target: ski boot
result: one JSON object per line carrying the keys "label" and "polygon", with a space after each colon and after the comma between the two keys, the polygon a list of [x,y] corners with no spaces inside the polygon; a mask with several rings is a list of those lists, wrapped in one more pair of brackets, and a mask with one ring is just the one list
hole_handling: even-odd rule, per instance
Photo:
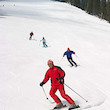
{"label": "ski boot", "polygon": [[81,106],[74,104],[76,103],[72,104],[71,104],[69,109],[67,110],[73,110],[71,109],[79,108]]}
{"label": "ski boot", "polygon": [[61,103],[57,103],[57,105],[53,108],[55,109],[59,109],[67,106],[65,105],[64,105],[60,102]]}

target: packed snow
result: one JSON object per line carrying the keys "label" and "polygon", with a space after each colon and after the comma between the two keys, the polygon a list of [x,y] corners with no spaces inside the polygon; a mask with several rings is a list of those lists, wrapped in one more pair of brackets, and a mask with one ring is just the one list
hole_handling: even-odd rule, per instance
{"label": "packed snow", "polygon": [[[70,90],[66,85],[65,88],[66,93],[70,95],[75,102],[81,106],[84,105],[91,105],[92,107],[86,110],[110,110],[110,47],[110,24],[105,21],[98,18],[94,16],[89,15],[85,12],[75,7],[65,3],[56,2],[47,0],[39,0],[36,2],[33,0],[33,2],[15,2],[15,0],[8,2],[0,2],[0,110],[48,110],[52,108],[56,105],[52,98],[49,95],[49,91],[51,86],[49,81],[44,85],[44,89],[49,100],[47,100],[43,91],[39,84],[43,79],[47,70],[48,70],[47,62],[49,59],[53,60],[55,65],[60,66],[64,70],[66,74],[65,79],[65,83],[75,91],[87,100],[89,101],[87,102],[84,100],[74,92]],[[77,53],[73,56],[73,60],[79,64],[78,68],[71,67],[65,56],[63,59],[63,54],[67,49],[69,48]],[[44,36],[46,40],[48,47],[45,49],[40,41]],[[33,39],[29,41],[29,35],[30,31],[34,33]],[[69,105],[60,95],[58,91],[57,94],[61,99],[63,103]],[[67,108],[63,109],[67,110]]]}

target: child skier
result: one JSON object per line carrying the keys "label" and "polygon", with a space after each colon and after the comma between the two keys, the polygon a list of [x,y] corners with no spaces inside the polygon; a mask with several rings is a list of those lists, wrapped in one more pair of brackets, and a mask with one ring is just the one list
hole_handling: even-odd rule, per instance
{"label": "child skier", "polygon": [[46,43],[46,41],[44,37],[43,38],[43,39],[39,41],[41,42],[42,40],[43,44],[43,47],[48,47]]}

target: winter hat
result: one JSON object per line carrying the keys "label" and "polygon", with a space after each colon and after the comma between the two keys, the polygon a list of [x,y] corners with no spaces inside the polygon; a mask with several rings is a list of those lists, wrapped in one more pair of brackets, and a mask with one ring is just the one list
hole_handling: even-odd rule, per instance
{"label": "winter hat", "polygon": [[68,47],[67,50],[70,50]]}
{"label": "winter hat", "polygon": [[53,61],[52,60],[48,60],[47,64],[53,64]]}

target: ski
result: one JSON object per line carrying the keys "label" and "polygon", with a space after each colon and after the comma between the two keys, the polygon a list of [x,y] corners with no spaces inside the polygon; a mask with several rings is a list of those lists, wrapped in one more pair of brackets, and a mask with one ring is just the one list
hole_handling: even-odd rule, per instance
{"label": "ski", "polygon": [[80,107],[76,108],[71,109],[73,108],[70,109],[70,108],[67,110],[81,110],[93,107],[91,105],[87,105],[85,106]]}
{"label": "ski", "polygon": [[52,109],[49,110],[59,110],[63,108],[67,107],[67,105],[63,105],[63,106],[59,108],[55,108],[55,107]]}
{"label": "ski", "polygon": [[78,106],[77,104],[76,108],[70,108],[67,110],[71,110],[75,109],[80,108],[79,104]]}
{"label": "ski", "polygon": [[80,106],[77,108],[69,108],[69,107],[65,105],[64,107],[55,109],[54,108],[49,110],[64,110],[62,109],[67,110],[82,110],[93,107],[90,105]]}
{"label": "ski", "polygon": [[80,66],[81,65],[74,66],[76,65],[71,66],[73,65],[67,65],[72,68],[72,67],[76,68]]}

